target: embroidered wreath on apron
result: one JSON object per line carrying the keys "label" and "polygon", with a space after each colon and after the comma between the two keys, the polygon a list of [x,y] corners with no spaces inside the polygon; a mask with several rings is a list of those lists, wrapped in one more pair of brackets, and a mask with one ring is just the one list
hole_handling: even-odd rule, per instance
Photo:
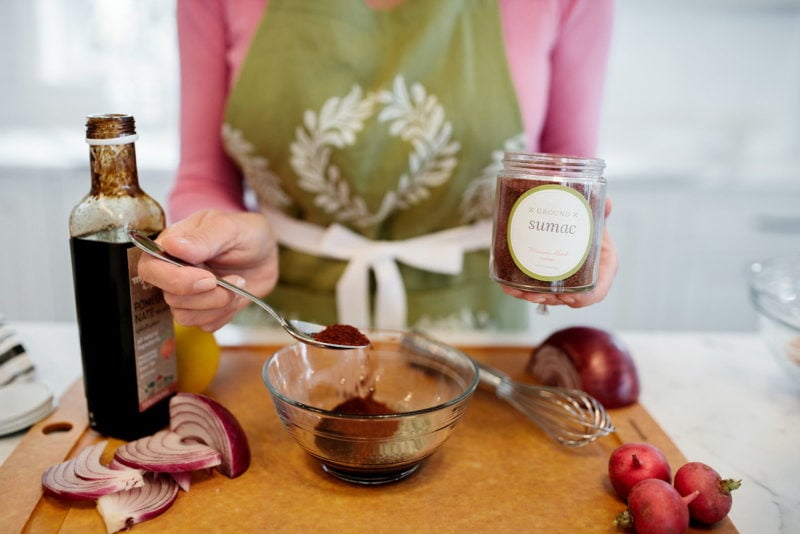
{"label": "embroidered wreath on apron", "polygon": [[[356,84],[345,97],[333,97],[327,100],[319,111],[305,110],[303,124],[296,129],[295,139],[290,145],[291,156],[290,163],[297,176],[300,188],[315,195],[314,203],[339,222],[350,222],[359,227],[366,228],[382,222],[395,210],[409,208],[428,198],[430,189],[443,184],[449,179],[456,164],[460,143],[452,139],[452,127],[436,97],[428,94],[423,86],[417,82],[408,88],[402,76],[396,76],[391,89],[363,94],[362,88]],[[389,122],[389,133],[409,143],[413,149],[408,157],[408,169],[398,178],[396,189],[386,192],[377,211],[371,212],[363,198],[352,193],[349,183],[343,178],[338,167],[330,163],[332,151],[352,145],[379,103],[381,107],[377,118],[381,122]],[[236,160],[258,198],[276,207],[289,207],[292,200],[281,185],[281,178],[270,169],[267,158],[253,154],[255,147],[244,138],[243,132],[225,124],[222,130],[222,137],[227,150]],[[519,151],[526,145],[524,133],[505,141],[503,149],[492,151],[490,162],[464,193],[460,208],[462,222],[468,223],[492,215],[495,174],[502,166],[503,151]]]}
{"label": "embroidered wreath on apron", "polygon": [[227,152],[234,158],[242,173],[246,177],[251,188],[258,199],[268,199],[269,204],[276,207],[286,207],[291,205],[291,198],[282,187],[280,176],[270,169],[268,159],[262,156],[254,155],[255,148],[253,144],[248,141],[241,130],[234,129],[230,124],[224,122],[221,133],[222,139]]}
{"label": "embroidered wreath on apron", "polygon": [[[343,98],[334,97],[326,101],[318,113],[308,109],[304,114],[303,125],[297,128],[295,139],[291,144],[291,164],[299,179],[298,186],[315,195],[315,204],[342,222],[350,222],[362,228],[378,224],[395,210],[409,208],[428,198],[430,189],[444,184],[450,177],[457,161],[455,156],[460,148],[460,142],[452,140],[452,126],[435,96],[427,94],[423,86],[417,83],[408,88],[402,76],[396,76],[391,90],[384,90],[364,95],[361,87],[357,85]],[[413,149],[408,157],[408,169],[398,178],[396,188],[385,194],[379,207],[374,213],[369,210],[363,198],[352,193],[349,184],[342,178],[339,168],[330,162],[332,149],[340,149],[355,143],[356,137],[380,103],[379,122],[389,122],[389,133],[409,143]]]}

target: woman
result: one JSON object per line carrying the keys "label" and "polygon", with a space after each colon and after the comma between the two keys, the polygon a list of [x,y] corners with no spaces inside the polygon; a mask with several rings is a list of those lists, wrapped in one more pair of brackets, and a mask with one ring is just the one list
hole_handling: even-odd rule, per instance
{"label": "woman", "polygon": [[[591,157],[595,152],[603,81],[611,31],[613,2],[604,0],[178,0],[178,16],[181,63],[181,160],[169,205],[171,224],[158,239],[168,252],[196,264],[203,263],[228,280],[262,296],[285,314],[324,324],[343,322],[360,326],[405,327],[525,328],[528,302],[583,307],[605,298],[616,271],[618,258],[610,236],[604,234],[600,279],[594,292],[569,295],[547,295],[502,288],[488,279],[488,251],[495,176],[504,151],[547,152]],[[162,288],[178,322],[212,331],[230,321],[247,303],[218,287],[206,271],[177,268],[143,256],[138,270],[144,279]]]}

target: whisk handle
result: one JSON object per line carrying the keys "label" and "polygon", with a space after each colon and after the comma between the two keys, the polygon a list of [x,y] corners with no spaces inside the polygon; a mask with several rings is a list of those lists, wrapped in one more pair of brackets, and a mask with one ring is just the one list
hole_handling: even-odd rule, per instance
{"label": "whisk handle", "polygon": [[498,370],[489,367],[481,363],[476,361],[479,371],[479,386],[483,386],[484,389],[488,389],[495,391],[504,383],[510,381],[510,377]]}

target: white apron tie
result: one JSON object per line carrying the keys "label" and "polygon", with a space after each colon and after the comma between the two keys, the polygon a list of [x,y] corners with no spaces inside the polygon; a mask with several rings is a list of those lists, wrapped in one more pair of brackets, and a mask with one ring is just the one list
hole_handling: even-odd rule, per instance
{"label": "white apron tie", "polygon": [[348,261],[348,265],[336,285],[336,299],[338,319],[341,323],[362,327],[370,327],[369,271],[374,272],[376,281],[375,328],[398,329],[406,327],[407,311],[405,287],[397,264],[398,260],[422,270],[453,275],[461,273],[464,253],[487,248],[491,245],[491,220],[485,219],[475,223],[404,240],[392,241],[377,241],[371,240],[337,223],[325,227],[291,218],[274,210],[265,210],[264,214],[275,230],[280,244],[289,248],[312,255]]}

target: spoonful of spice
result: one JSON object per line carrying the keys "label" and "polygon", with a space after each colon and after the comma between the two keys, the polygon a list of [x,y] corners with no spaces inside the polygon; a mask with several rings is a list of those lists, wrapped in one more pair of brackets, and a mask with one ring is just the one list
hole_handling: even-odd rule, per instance
{"label": "spoonful of spice", "polygon": [[[354,326],[339,324],[328,326],[297,320],[288,320],[257,296],[226,281],[215,276],[217,285],[248,299],[262,308],[279,323],[282,328],[294,338],[303,343],[322,348],[331,349],[345,349],[364,348],[370,346],[370,340]],[[130,229],[128,235],[136,246],[148,254],[161,260],[180,267],[198,267],[169,254],[161,248],[159,244],[136,230]]]}

